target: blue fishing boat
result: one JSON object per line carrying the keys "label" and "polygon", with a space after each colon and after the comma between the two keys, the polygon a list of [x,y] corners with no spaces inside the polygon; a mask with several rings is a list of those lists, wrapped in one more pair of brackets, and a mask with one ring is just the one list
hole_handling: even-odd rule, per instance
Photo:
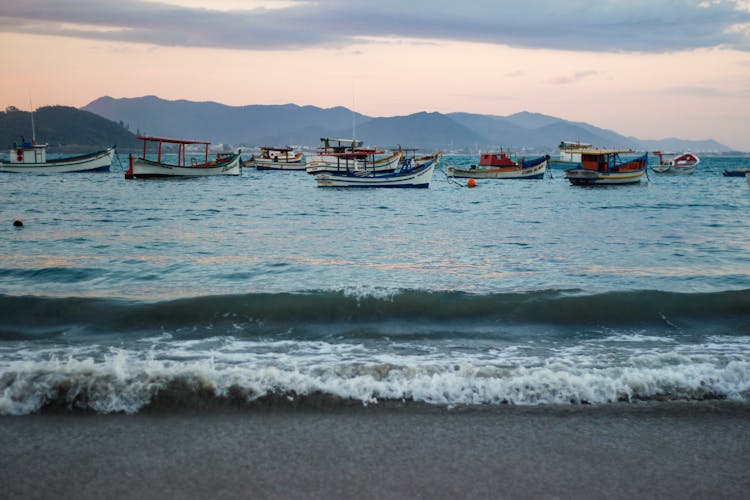
{"label": "blue fishing boat", "polygon": [[376,168],[376,157],[377,151],[373,151],[363,163],[361,152],[349,153],[337,153],[338,163],[338,170],[321,173],[315,176],[318,187],[367,188],[383,187],[388,188],[428,188],[432,177],[435,165],[440,156],[436,156],[420,163],[414,162],[410,159],[393,172],[379,172]]}
{"label": "blue fishing boat", "polygon": [[746,174],[750,173],[750,169],[746,168],[742,168],[744,169],[731,169],[733,170],[725,169],[723,171],[723,176],[730,177],[742,177],[746,176]]}

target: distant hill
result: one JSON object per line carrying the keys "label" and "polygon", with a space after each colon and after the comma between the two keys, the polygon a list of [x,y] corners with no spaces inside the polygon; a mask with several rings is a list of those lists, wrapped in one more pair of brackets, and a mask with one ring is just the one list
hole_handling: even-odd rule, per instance
{"label": "distant hill", "polygon": [[[49,106],[38,108],[34,113],[34,126],[37,143],[48,143],[50,152],[84,152],[101,149],[113,145],[123,149],[132,149],[138,147],[139,143],[133,134],[123,124],[114,122],[93,113],[66,106]],[[32,138],[31,113],[11,107],[0,113],[0,140],[4,146],[8,146],[21,141],[22,137],[28,140]]]}
{"label": "distant hill", "polygon": [[323,108],[290,104],[272,105],[229,106],[215,102],[171,101],[152,96],[117,99],[110,97],[99,98],[83,108],[106,118],[126,124],[131,130],[161,136],[209,140],[215,143],[237,146],[286,145],[316,147],[321,137],[352,137],[354,120],[356,124],[356,136],[370,145],[385,147],[401,146],[473,152],[478,150],[501,147],[542,152],[554,152],[560,141],[580,141],[600,147],[624,147],[642,150],[690,150],[700,152],[726,152],[732,149],[713,140],[693,141],[675,139],[655,140],[641,140],[581,122],[573,122],[538,113],[522,112],[505,117],[470,113],[416,113],[404,116],[386,117],[372,117],[354,113],[345,107]]}
{"label": "distant hill", "polygon": [[[212,102],[196,102],[184,100],[170,101],[153,96],[116,99],[104,96],[86,105],[83,109],[115,121],[122,121],[139,133],[165,137],[206,140],[218,143],[259,145],[269,141],[282,143],[317,145],[321,137],[342,129],[352,130],[352,111],[342,107],[326,109],[313,106],[281,105],[251,105],[238,107]],[[365,116],[357,114],[356,119],[359,124],[368,120]]]}
{"label": "distant hill", "polygon": [[[450,145],[483,144],[487,142],[486,138],[474,131],[460,124],[443,114],[422,112],[410,115],[382,118],[373,118],[357,127],[357,136],[361,137],[369,143],[386,147],[395,147],[399,144],[403,147],[418,147],[424,149],[440,149]],[[351,135],[351,129],[338,131],[338,135]]]}

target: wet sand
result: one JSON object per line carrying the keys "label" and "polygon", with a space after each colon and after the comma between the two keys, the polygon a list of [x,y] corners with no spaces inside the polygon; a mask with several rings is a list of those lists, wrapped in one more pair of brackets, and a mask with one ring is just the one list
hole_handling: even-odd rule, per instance
{"label": "wet sand", "polygon": [[616,405],[604,407],[448,409],[419,407],[319,408],[174,410],[146,411],[136,415],[100,415],[61,412],[0,419],[0,484],[3,498],[511,498],[746,498],[750,489],[750,406],[727,403]]}

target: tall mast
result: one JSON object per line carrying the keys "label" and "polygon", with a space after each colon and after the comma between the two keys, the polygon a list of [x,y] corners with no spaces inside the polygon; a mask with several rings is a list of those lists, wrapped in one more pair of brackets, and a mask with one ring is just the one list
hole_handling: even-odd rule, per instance
{"label": "tall mast", "polygon": [[36,144],[35,137],[35,130],[34,115],[34,111],[32,102],[30,96],[29,102],[30,101],[31,120],[32,132],[32,144]]}
{"label": "tall mast", "polygon": [[356,147],[356,120],[355,105],[354,82],[352,82],[352,120],[353,134],[353,138],[352,147]]}

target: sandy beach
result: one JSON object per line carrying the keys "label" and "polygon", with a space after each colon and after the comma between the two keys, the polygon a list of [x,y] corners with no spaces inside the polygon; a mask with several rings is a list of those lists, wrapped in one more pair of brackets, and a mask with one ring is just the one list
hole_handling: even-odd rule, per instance
{"label": "sandy beach", "polygon": [[746,498],[750,483],[750,411],[747,406],[728,403],[683,403],[591,407],[454,409],[386,406],[343,408],[224,408],[205,410],[149,410],[136,415],[104,415],[58,412],[0,419],[0,480],[5,498],[453,498]]}

